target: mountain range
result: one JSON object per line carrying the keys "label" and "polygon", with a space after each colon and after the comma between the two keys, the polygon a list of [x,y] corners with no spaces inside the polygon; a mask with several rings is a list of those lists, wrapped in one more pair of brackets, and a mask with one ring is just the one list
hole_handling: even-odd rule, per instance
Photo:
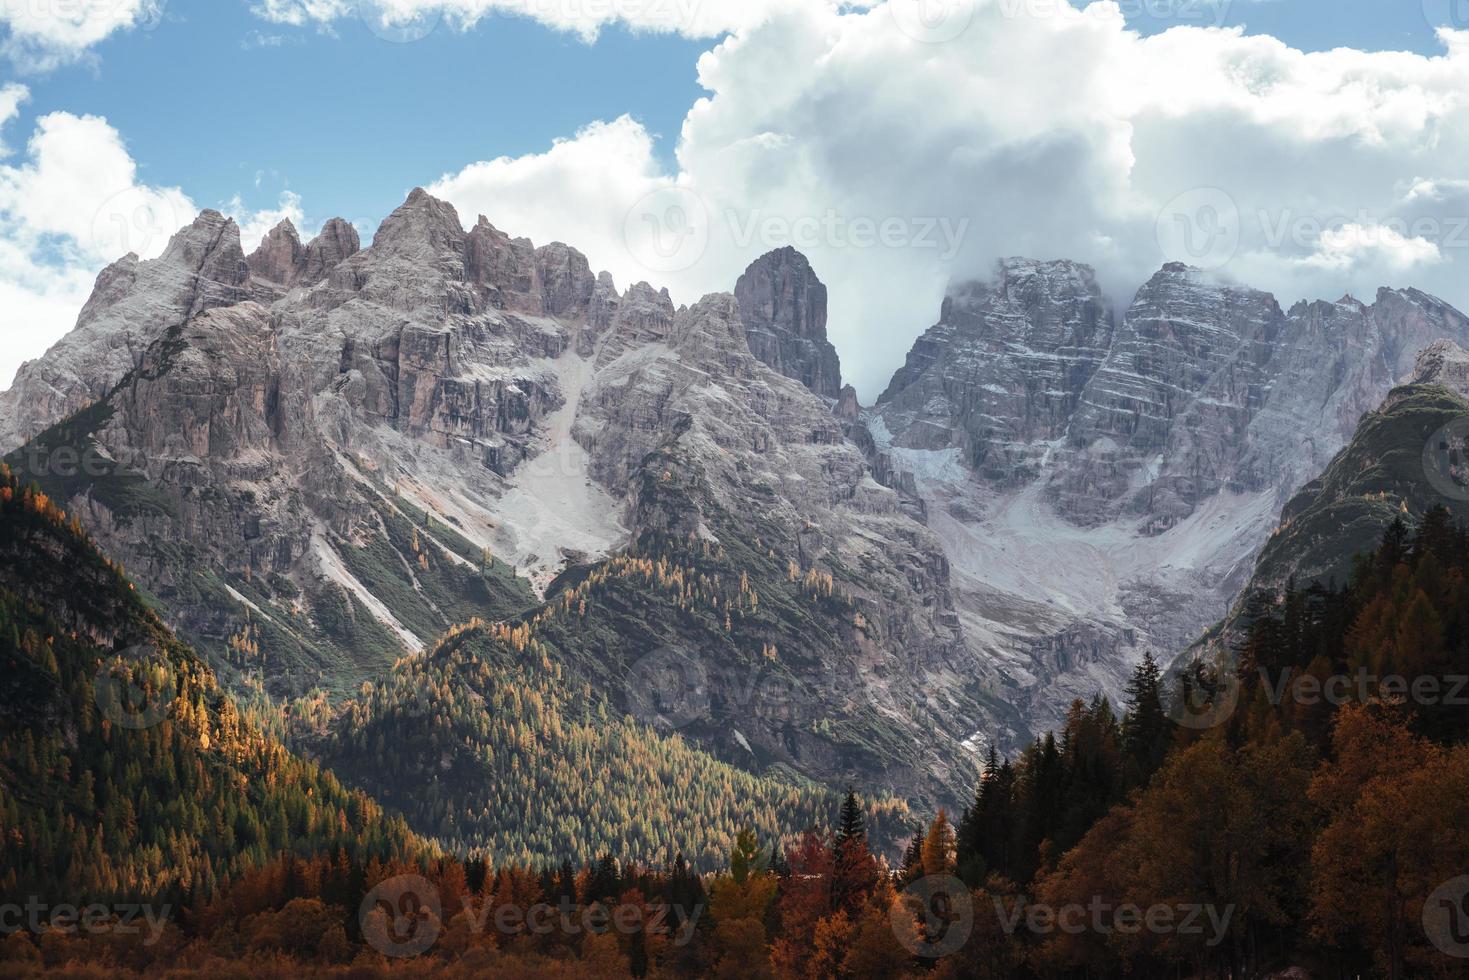
{"label": "mountain range", "polygon": [[[730,292],[683,307],[647,282],[621,290],[573,247],[517,239],[416,189],[363,249],[354,228],[335,219],[308,243],[286,222],[246,256],[233,221],[206,210],[151,262],[128,256],[104,271],[75,328],[0,396],[0,452],[65,508],[235,692],[297,708],[296,745],[373,795],[411,811],[414,786],[435,785],[414,829],[473,845],[495,845],[504,826],[445,827],[434,815],[485,806],[475,706],[554,677],[550,697],[587,726],[604,710],[689,742],[713,764],[798,786],[857,784],[927,806],[961,800],[989,748],[1010,752],[1060,722],[1073,698],[1117,698],[1145,650],[1170,656],[1201,640],[1249,585],[1342,572],[1343,550],[1317,561],[1309,550],[1351,507],[1365,543],[1402,509],[1421,514],[1433,497],[1411,470],[1431,435],[1462,408],[1458,345],[1469,345],[1469,318],[1415,289],[1283,308],[1269,295],[1170,263],[1120,311],[1083,264],[1007,259],[986,280],[958,283],[875,405],[860,406],[827,335],[827,291],[804,256],[788,248],[756,259]],[[403,719],[403,701],[424,688],[452,692],[454,738]],[[1415,413],[1391,467],[1415,488],[1362,480],[1356,452],[1377,459],[1403,413]],[[401,740],[404,765],[373,767],[376,731]]]}

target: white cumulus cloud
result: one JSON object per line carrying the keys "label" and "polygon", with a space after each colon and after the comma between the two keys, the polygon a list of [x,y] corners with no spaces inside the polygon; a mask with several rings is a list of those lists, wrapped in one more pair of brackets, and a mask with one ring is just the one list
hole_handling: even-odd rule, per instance
{"label": "white cumulus cloud", "polygon": [[638,262],[625,246],[625,224],[631,204],[670,184],[655,158],[653,137],[639,123],[625,116],[614,121],[589,125],[573,138],[559,141],[545,153],[476,163],[427,187],[429,192],[454,204],[466,224],[472,225],[482,213],[505,232],[532,238],[538,245],[557,240],[572,244],[617,278],[620,287],[639,280],[651,280],[653,273]]}
{"label": "white cumulus cloud", "polygon": [[164,0],[0,0],[0,50],[22,69],[37,71],[47,70],[80,57],[90,48],[117,32],[138,26],[155,26],[162,15]]}
{"label": "white cumulus cloud", "polygon": [[680,34],[691,37],[712,37],[750,27],[764,19],[773,11],[803,3],[836,4],[836,0],[256,0],[253,8],[258,15],[273,22],[300,26],[313,23],[327,25],[356,17],[372,29],[396,40],[414,39],[442,25],[459,30],[470,29],[491,15],[531,18],[551,28],[575,34],[585,41],[594,41],[603,29],[617,23],[639,31]]}

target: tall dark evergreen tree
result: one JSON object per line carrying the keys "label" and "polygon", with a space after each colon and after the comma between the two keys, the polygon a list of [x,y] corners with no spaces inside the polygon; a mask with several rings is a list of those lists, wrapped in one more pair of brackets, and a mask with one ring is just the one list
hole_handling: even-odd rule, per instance
{"label": "tall dark evergreen tree", "polygon": [[1135,671],[1127,687],[1128,706],[1122,725],[1123,747],[1132,768],[1130,775],[1134,785],[1145,785],[1161,764],[1166,753],[1169,739],[1169,724],[1163,701],[1161,669],[1149,651]]}
{"label": "tall dark evergreen tree", "polygon": [[848,791],[840,810],[836,839],[838,845],[850,840],[866,838],[865,818],[862,807],[853,789],[849,786]]}

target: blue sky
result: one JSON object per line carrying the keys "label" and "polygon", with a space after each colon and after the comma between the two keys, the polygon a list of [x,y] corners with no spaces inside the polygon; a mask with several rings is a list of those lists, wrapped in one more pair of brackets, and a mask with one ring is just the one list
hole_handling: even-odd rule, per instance
{"label": "blue sky", "polygon": [[123,134],[148,183],[181,186],[199,203],[217,205],[239,194],[249,207],[270,207],[285,188],[302,195],[316,218],[379,219],[401,202],[405,192],[475,160],[539,151],[590,122],[632,113],[666,139],[661,145],[670,155],[684,115],[698,94],[696,59],[707,44],[666,35],[634,36],[624,28],[608,27],[594,45],[523,18],[495,17],[466,32],[443,26],[413,43],[386,42],[355,20],[340,21],[329,31],[263,22],[240,0],[171,0],[156,29],[118,33],[94,49],[94,58],[25,80],[33,94],[15,129],[24,133],[36,117],[55,110],[103,115]]}
{"label": "blue sky", "polygon": [[[69,329],[99,270],[127,249],[101,234],[120,199],[130,215],[142,201],[182,225],[196,207],[229,211],[253,237],[287,213],[308,232],[339,215],[369,234],[413,186],[426,185],[472,221],[479,212],[515,235],[573,243],[624,286],[646,278],[683,302],[730,287],[744,266],[766,249],[795,244],[832,290],[832,335],[863,398],[877,395],[954,280],[986,275],[1001,255],[1091,262],[1119,305],[1164,261],[1185,260],[1276,293],[1283,303],[1412,284],[1469,306],[1469,34],[1435,34],[1435,26],[1469,28],[1469,0],[1122,0],[1078,14],[1062,0],[110,0],[0,0],[0,383]],[[430,29],[394,44],[359,17],[361,3],[431,9]],[[688,255],[664,256],[636,236],[672,215],[698,218]],[[156,255],[164,236],[153,236],[137,251]]]}

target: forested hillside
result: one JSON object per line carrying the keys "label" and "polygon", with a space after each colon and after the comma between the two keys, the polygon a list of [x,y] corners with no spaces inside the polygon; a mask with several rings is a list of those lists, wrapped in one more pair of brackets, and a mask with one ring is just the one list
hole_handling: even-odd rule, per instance
{"label": "forested hillside", "polygon": [[[747,756],[744,767],[716,759],[671,727],[706,731],[711,722],[707,680],[694,659],[683,661],[667,645],[690,633],[717,647],[728,670],[747,669],[760,697],[800,698],[806,693],[781,662],[780,647],[769,640],[750,650],[751,638],[772,635],[788,610],[761,613],[762,601],[748,574],[725,580],[668,558],[618,557],[566,584],[545,609],[520,623],[472,622],[448,633],[431,651],[402,659],[384,681],[366,684],[317,744],[323,761],[346,780],[405,813],[414,828],[458,852],[483,852],[492,860],[534,865],[566,859],[590,862],[606,852],[636,862],[669,862],[677,852],[705,870],[721,866],[742,827],[781,841],[829,819],[839,801],[833,790],[806,780],[775,761]],[[778,602],[840,605],[829,579],[788,568],[783,592],[767,591]],[[874,838],[889,846],[906,830],[906,806],[892,799],[873,804]],[[623,624],[672,624],[668,635],[641,635]],[[694,547],[709,561],[720,560],[719,549],[703,544]],[[626,665],[640,648],[652,652],[651,660]]]}
{"label": "forested hillside", "polygon": [[46,496],[19,484],[9,469],[0,465],[0,818],[0,892],[76,902],[92,899],[206,896],[226,881],[285,852],[308,856],[336,851],[366,859],[418,853],[423,847],[398,817],[390,817],[362,793],[344,789],[332,774],[297,757],[245,720],[205,664],[173,636],[124,576]]}
{"label": "forested hillside", "polygon": [[[1051,910],[1098,904],[1109,910],[1100,929],[1026,931],[993,937],[989,952],[1005,969],[979,976],[1098,976],[1129,968],[1150,975],[1214,968],[1252,977],[1294,963],[1311,965],[1311,975],[1449,977],[1469,976],[1469,945],[1426,932],[1434,900],[1469,870],[1469,692],[1469,534],[1438,507],[1413,531],[1395,521],[1374,553],[1359,557],[1349,583],[1252,596],[1246,639],[1220,672],[1198,665],[1170,692],[1151,660],[1138,670],[1121,717],[1107,703],[1076,704],[1063,732],[1040,740],[1017,760],[991,762],[955,836],[955,869],[976,892],[977,910],[1024,902]],[[1229,915],[1220,932],[1115,928],[1117,911],[1127,905]]]}

